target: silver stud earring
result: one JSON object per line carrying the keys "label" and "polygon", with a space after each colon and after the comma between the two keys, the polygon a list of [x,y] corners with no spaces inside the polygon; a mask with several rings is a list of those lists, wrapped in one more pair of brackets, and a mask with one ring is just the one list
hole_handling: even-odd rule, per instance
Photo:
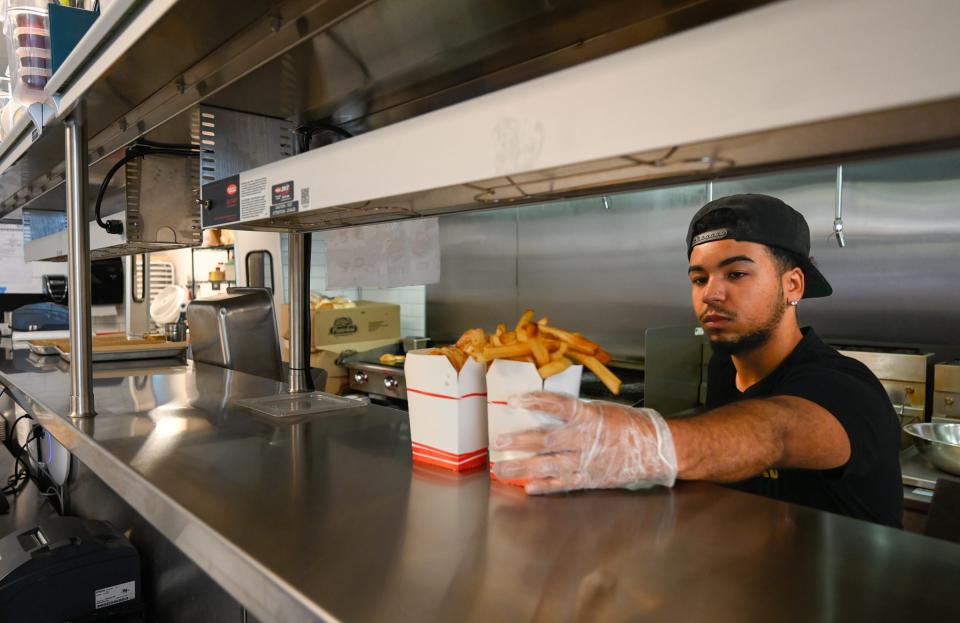
{"label": "silver stud earring", "polygon": [[788,302],[790,305],[795,307],[799,305],[799,300],[792,300]]}

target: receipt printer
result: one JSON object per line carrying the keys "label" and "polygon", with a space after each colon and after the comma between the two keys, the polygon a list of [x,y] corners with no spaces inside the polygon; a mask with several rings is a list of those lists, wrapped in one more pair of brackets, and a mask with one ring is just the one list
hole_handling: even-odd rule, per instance
{"label": "receipt printer", "polygon": [[137,551],[125,537],[107,522],[70,517],[53,516],[40,521],[38,526],[18,530],[0,539],[0,620],[42,622],[95,621],[123,613],[139,613],[142,609],[140,565]]}

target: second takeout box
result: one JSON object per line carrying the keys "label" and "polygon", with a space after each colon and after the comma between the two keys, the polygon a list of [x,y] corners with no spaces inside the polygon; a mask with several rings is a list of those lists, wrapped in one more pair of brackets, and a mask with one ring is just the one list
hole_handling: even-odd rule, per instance
{"label": "second takeout box", "polygon": [[427,349],[408,352],[404,367],[407,390],[413,460],[456,471],[462,471],[483,466],[487,459],[487,397],[484,365],[469,357],[459,373],[444,355],[431,355]]}
{"label": "second takeout box", "polygon": [[[501,359],[492,362],[486,376],[487,398],[488,402],[487,417],[490,443],[493,443],[499,434],[543,427],[544,423],[531,413],[507,407],[507,402],[512,396],[541,390],[575,396],[579,396],[583,366],[574,364],[562,372],[543,380],[534,364],[526,362]],[[508,460],[530,456],[529,452],[503,451],[492,449],[489,454],[491,471],[497,460]],[[524,484],[523,482],[510,482],[514,484]]]}

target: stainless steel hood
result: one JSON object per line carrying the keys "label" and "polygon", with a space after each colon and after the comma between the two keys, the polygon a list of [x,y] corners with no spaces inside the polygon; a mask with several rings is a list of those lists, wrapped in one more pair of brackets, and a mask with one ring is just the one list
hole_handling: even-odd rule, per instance
{"label": "stainless steel hood", "polygon": [[[486,94],[245,173],[248,178],[263,176],[268,185],[295,178],[297,188],[309,190],[310,208],[282,216],[245,215],[231,226],[264,229],[324,229],[701,179],[710,179],[763,169],[851,159],[888,152],[937,148],[960,143],[960,77],[952,60],[960,56],[960,41],[952,33],[960,18],[960,5],[950,0],[933,0],[908,8],[894,0],[784,0]],[[364,127],[386,117],[360,112],[349,120]]]}

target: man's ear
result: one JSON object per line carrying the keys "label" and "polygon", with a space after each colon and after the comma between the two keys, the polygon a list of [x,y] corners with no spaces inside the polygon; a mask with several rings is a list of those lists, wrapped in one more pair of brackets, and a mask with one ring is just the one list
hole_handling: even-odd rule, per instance
{"label": "man's ear", "polygon": [[783,289],[788,301],[800,300],[803,296],[805,289],[805,276],[803,272],[798,266],[786,272],[785,272],[782,278]]}

